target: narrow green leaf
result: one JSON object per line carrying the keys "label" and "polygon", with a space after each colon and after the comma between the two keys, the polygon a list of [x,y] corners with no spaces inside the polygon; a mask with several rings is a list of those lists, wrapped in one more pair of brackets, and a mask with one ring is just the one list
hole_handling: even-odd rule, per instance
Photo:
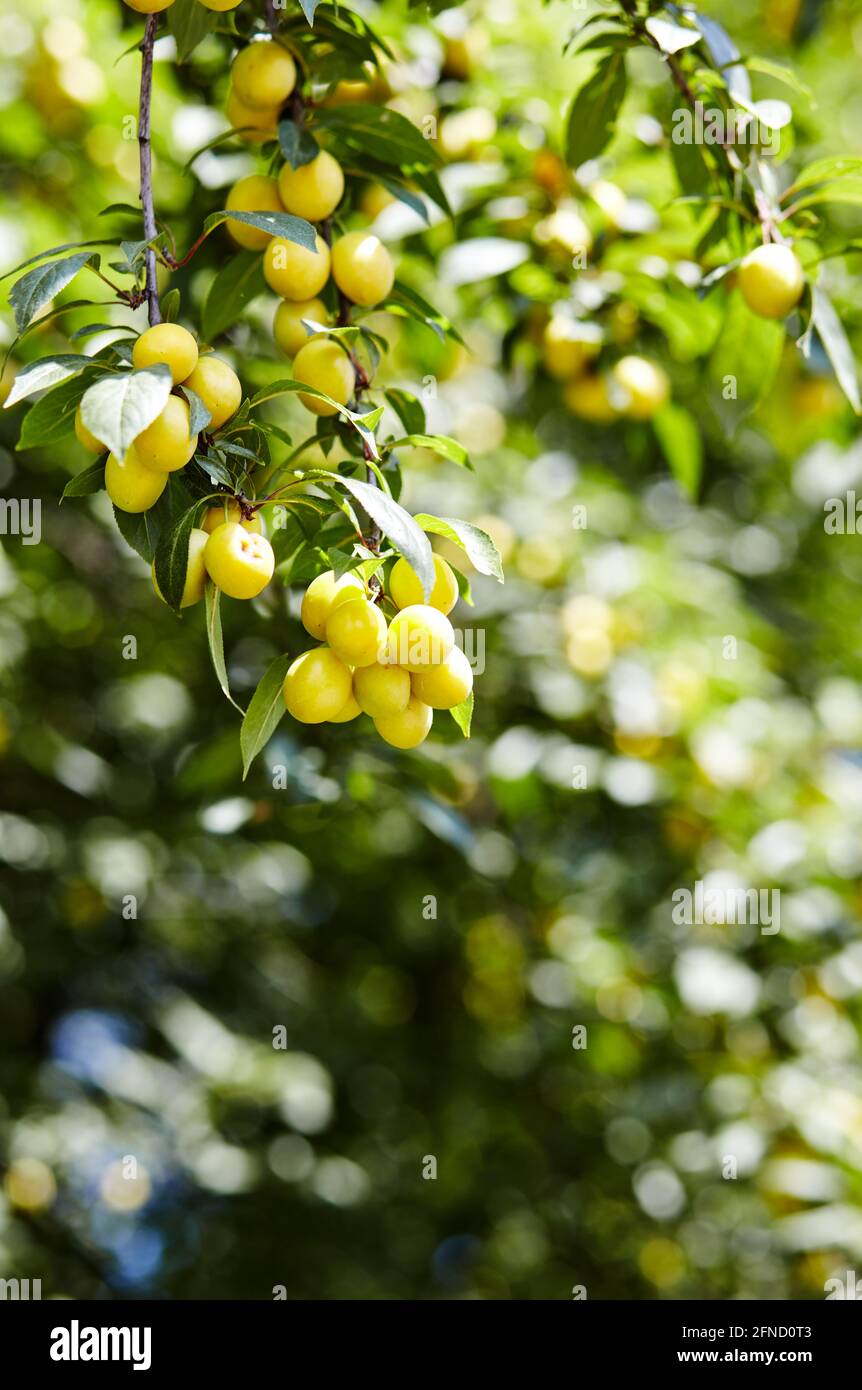
{"label": "narrow green leaf", "polygon": [[181,388],[189,405],[189,413],[190,417],[189,430],[190,435],[196,435],[206,428],[212,418],[211,412],[207,408],[198,394],[183,384]]}
{"label": "narrow green leaf", "polygon": [[222,265],[211,284],[202,312],[202,333],[207,342],[213,341],[235,323],[249,303],[267,289],[263,271],[263,259],[259,252],[241,251]]}
{"label": "narrow green leaf", "polygon": [[221,690],[230,703],[242,714],[245,713],[231,696],[223,646],[223,636],[220,612],[220,591],[208,580],[205,591],[206,621],[208,642],[212,663]]}
{"label": "narrow green leaf", "polygon": [[433,554],[429,542],[421,525],[402,507],[378,488],[364,482],[341,475],[332,473],[328,475],[332,482],[339,484],[359,502],[372,520],[410,564],[422,584],[426,600],[430,594],[435,581]]}
{"label": "narrow green leaf", "polygon": [[285,712],[285,704],[283,694],[283,683],[292,659],[288,653],[276,658],[269,666],[253,695],[242,723],[240,741],[243,764],[243,781],[247,776],[251,763],[268,742]]}
{"label": "narrow green leaf", "polygon": [[154,556],[155,576],[161,595],[174,612],[179,613],[186,579],[190,536],[199,510],[199,503],[195,502],[178,518],[162,531]]}
{"label": "narrow green leaf", "polygon": [[104,461],[100,460],[92,464],[68,482],[61,496],[61,502],[67,498],[79,497],[93,494],[101,490],[104,485]]}
{"label": "narrow green leaf", "polygon": [[98,257],[87,250],[72,256],[40,265],[28,272],[18,280],[8,295],[15,314],[17,332],[22,333],[39,311],[67,286],[87,264],[98,265]]}
{"label": "narrow green leaf", "polygon": [[167,24],[176,41],[177,60],[180,64],[184,64],[197,47],[218,22],[219,14],[207,8],[196,0],[174,0],[167,12]]}
{"label": "narrow green leaf", "polygon": [[700,431],[693,416],[681,406],[671,402],[662,407],[653,417],[652,424],[672,475],[689,496],[696,497],[701,477],[703,462],[703,447]]}
{"label": "narrow green leaf", "polygon": [[408,435],[387,443],[387,448],[395,449],[402,446],[408,446],[425,448],[458,465],[472,470],[472,467],[466,449],[455,440],[447,436],[416,433]]}
{"label": "narrow green leaf", "polygon": [[413,518],[424,531],[446,537],[464,550],[477,571],[503,582],[502,562],[498,550],[488,534],[472,524],[458,519],[441,517],[420,513]]}
{"label": "narrow green leaf", "polygon": [[316,250],[316,231],[312,224],[304,219],[283,212],[259,211],[220,210],[207,217],[204,224],[204,229],[207,233],[228,219],[238,221],[300,245],[311,252]]}
{"label": "narrow green leaf", "polygon": [[625,61],[621,52],[611,52],[601,61],[590,79],[575,96],[567,120],[566,140],[567,162],[574,168],[599,155],[609,143],[615,131],[617,116],[625,95],[627,81]]}
{"label": "narrow green leaf", "polygon": [[[308,164],[318,155],[320,147],[312,133],[305,128],[301,129],[292,119],[284,118],[278,123],[278,135],[281,152],[293,170]],[[194,4],[199,0],[193,0]]]}
{"label": "narrow green leaf", "polygon": [[[105,239],[84,241],[64,244],[48,249],[37,254],[20,263],[0,276],[0,282],[37,263],[65,252],[87,248],[107,245]],[[106,208],[105,213],[111,210]]]}
{"label": "narrow green leaf", "polygon": [[449,710],[450,715],[467,740],[470,736],[472,718],[474,706],[474,695],[472,691],[467,699]]}
{"label": "narrow green leaf", "polygon": [[855,359],[844,328],[828,296],[818,285],[814,285],[812,292],[812,324],[833,366],[838,382],[856,414],[862,411]]}
{"label": "narrow green leaf", "polygon": [[47,390],[77,374],[93,364],[93,359],[82,355],[65,354],[45,358],[29,364],[21,369],[16,376],[3,408],[8,409],[21,400],[25,399],[39,391]]}
{"label": "narrow green leaf", "polygon": [[424,433],[426,426],[426,417],[424,407],[419,399],[413,394],[401,388],[391,388],[385,392],[385,397],[405,428],[408,432],[420,434]]}
{"label": "narrow green leaf", "polygon": [[[161,313],[163,322],[174,322],[178,319],[181,303],[180,289],[174,287],[161,297],[160,302]],[[193,0],[196,5],[199,0]]]}

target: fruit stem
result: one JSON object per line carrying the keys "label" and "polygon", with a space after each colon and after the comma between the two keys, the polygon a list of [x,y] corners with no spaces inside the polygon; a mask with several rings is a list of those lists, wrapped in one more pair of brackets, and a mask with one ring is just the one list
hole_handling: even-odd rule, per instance
{"label": "fruit stem", "polygon": [[[157,14],[151,14],[147,17],[144,39],[141,46],[142,51],[138,131],[140,178],[140,199],[143,211],[144,235],[148,242],[157,235],[153,200],[150,134],[150,117],[152,94],[153,62],[153,52],[158,20]],[[162,322],[158,296],[155,248],[149,245],[145,253],[146,279],[146,294],[149,324],[153,326]]]}

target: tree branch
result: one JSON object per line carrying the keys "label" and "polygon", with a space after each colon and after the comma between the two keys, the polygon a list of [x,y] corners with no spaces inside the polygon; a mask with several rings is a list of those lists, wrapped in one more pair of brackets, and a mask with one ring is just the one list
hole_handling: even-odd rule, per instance
{"label": "tree branch", "polygon": [[[148,241],[155,237],[157,232],[153,201],[150,133],[150,117],[152,93],[153,59],[153,50],[158,20],[157,14],[150,14],[147,18],[144,38],[141,48],[142,53],[138,129],[140,177],[140,196],[143,212],[144,236]],[[146,276],[146,295],[149,323],[152,326],[162,322],[158,296],[155,248],[149,246],[145,254]]]}

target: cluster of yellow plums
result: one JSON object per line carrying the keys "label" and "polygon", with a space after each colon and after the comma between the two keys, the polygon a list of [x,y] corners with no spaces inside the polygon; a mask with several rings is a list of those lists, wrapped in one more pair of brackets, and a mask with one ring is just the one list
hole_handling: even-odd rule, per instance
{"label": "cluster of yellow plums", "polygon": [[668,400],[670,393],[669,379],[661,366],[647,358],[630,354],[620,358],[608,372],[600,373],[594,369],[601,347],[601,331],[596,325],[578,320],[560,311],[552,314],[543,332],[542,352],[545,369],[563,384],[564,401],[569,411],[594,424],[608,423],[620,417],[642,421],[650,419]]}
{"label": "cluster of yellow plums", "polygon": [[389,623],[357,574],[349,573],[337,578],[331,570],[317,576],[309,585],[302,602],[301,619],[309,634],[325,644],[302,653],[291,665],[285,677],[283,691],[287,711],[301,723],[345,723],[364,713],[370,716],[379,735],[397,749],[411,749],[420,745],[430,732],[434,710],[449,710],[462,703],[472,693],[472,670],[464,653],[455,643],[455,634],[448,616],[458,597],[458,583],[452,570],[442,557],[435,555],[435,581],[427,604],[418,577],[405,559],[396,560],[389,578],[389,597],[397,611]]}
{"label": "cluster of yellow plums", "polygon": [[[275,561],[271,545],[263,534],[258,514],[244,520],[235,499],[209,508],[202,525],[191,532],[186,580],[181,606],[186,607],[203,597],[207,574],[221,591],[234,598],[249,599],[258,595],[273,576]],[[157,501],[166,487],[169,474],[184,467],[194,456],[198,435],[191,435],[189,404],[179,395],[171,394],[158,417],[136,437],[122,460],[109,453],[105,468],[105,488],[112,502],[121,511],[137,514],[148,510]],[[133,366],[141,369],[158,364],[169,366],[173,382],[195,392],[211,415],[210,428],[216,431],[234,415],[242,400],[240,379],[226,362],[210,354],[200,356],[194,335],[180,325],[165,323],[148,328],[136,341],[132,353]],[[79,405],[75,419],[75,433],[84,447],[96,454],[105,452],[105,445],[85,426]]]}
{"label": "cluster of yellow plums", "polygon": [[[176,0],[123,0],[129,7],[138,13],[145,14],[161,13],[173,4]],[[204,7],[210,10],[218,12],[225,12],[237,8],[242,0],[198,0]]]}
{"label": "cluster of yellow plums", "polygon": [[[288,357],[294,358],[293,377],[324,393],[340,405],[347,405],[354,393],[357,376],[349,354],[337,340],[305,329],[303,319],[329,326],[329,313],[319,297],[331,275],[338,289],[351,303],[370,309],[386,299],[394,284],[394,268],[389,252],[378,237],[357,229],[337,238],[332,246],[317,232],[314,250],[231,218],[227,224],[230,235],[239,247],[264,252],[263,269],[268,286],[281,298],[272,327],[276,342]],[[344,194],[345,178],[338,160],[323,149],[307,163],[295,168],[285,162],[277,178],[254,173],[241,179],[230,189],[225,206],[228,211],[286,212],[315,224],[326,221],[336,210]],[[233,62],[227,112],[232,125],[252,144],[275,137],[281,108],[296,85],[296,66],[289,51],[275,39],[261,37],[242,49]],[[302,393],[299,400],[310,410],[323,417],[336,413],[337,406]]]}

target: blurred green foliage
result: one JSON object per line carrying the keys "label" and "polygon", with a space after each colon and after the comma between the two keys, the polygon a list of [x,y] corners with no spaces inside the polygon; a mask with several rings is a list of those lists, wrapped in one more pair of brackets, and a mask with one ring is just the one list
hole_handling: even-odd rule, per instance
{"label": "blurred green foliage", "polygon": [[[0,1152],[0,1276],[43,1278],[43,1295],[220,1298],[448,1298],[596,1298],[822,1298],[825,1280],[862,1261],[859,884],[862,819],[862,675],[857,648],[858,538],[823,531],[823,501],[861,485],[856,423],[817,348],[806,363],[788,340],[766,382],[764,348],[724,287],[700,298],[689,279],[700,214],[682,205],[664,130],[676,100],[657,56],[637,53],[618,132],[597,171],[649,218],[627,233],[579,190],[627,349],[660,358],[700,434],[704,468],[695,499],[674,480],[651,428],[629,422],[598,430],[569,415],[539,359],[543,306],[561,296],[568,277],[532,234],[557,197],[538,157],[561,150],[566,109],[590,62],[562,55],[573,10],[499,0],[470,11],[488,46],[467,77],[441,73],[445,19],[390,1],[362,7],[407,64],[394,100],[413,119],[477,108],[493,115],[497,134],[452,163],[457,219],[403,235],[400,272],[462,327],[469,353],[412,324],[388,324],[393,385],[435,384],[434,425],[471,449],[474,475],[417,452],[405,469],[404,505],[487,525],[505,554],[507,585],[470,575],[475,606],[458,619],[485,651],[471,742],[444,725],[419,754],[399,755],[350,726],[281,727],[243,785],[235,715],[216,688],[200,611],[177,620],[155,601],[146,567],[119,539],[104,495],[56,505],[66,480],[86,463],[76,444],[15,454],[20,407],[0,420],[0,477],[6,496],[42,498],[43,543],[5,536],[0,561],[0,869]],[[99,208],[136,199],[135,101],[139,18],[106,0],[34,0],[5,19],[0,78],[0,267],[95,231]],[[792,165],[858,146],[861,25],[854,5],[707,5],[748,53],[790,64],[815,100],[757,78],[758,92],[793,101]],[[183,163],[222,127],[227,42],[211,37],[181,69],[161,47],[154,107],[157,206],[183,249],[254,155],[209,152],[187,173]],[[243,704],[275,654],[302,649],[297,587],[223,612],[232,690]],[[697,882],[781,890],[781,930],[673,923],[672,894]],[[256,302],[224,343],[251,390],[284,373],[270,336],[270,298]],[[452,265],[452,249],[480,236],[520,243],[527,258],[491,279]],[[219,232],[172,282],[196,314],[227,245]],[[828,262],[829,286],[856,346],[862,306],[853,257]],[[93,320],[76,310],[15,350],[16,363],[68,347],[67,334]],[[828,207],[823,239],[858,236],[858,207]],[[725,413],[716,385],[729,361],[747,408]]]}

